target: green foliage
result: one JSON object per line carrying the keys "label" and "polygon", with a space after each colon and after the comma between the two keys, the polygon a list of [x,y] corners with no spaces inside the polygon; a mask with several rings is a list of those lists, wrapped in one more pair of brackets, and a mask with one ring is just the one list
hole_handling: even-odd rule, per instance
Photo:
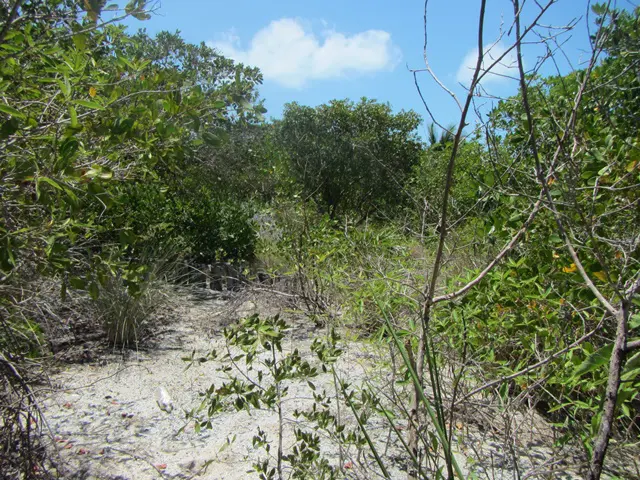
{"label": "green foliage", "polygon": [[43,355],[44,337],[43,332],[39,323],[33,319],[26,316],[23,311],[3,299],[0,305],[0,311],[2,314],[2,320],[0,320],[0,351],[5,352],[9,352],[16,358],[35,358]]}
{"label": "green foliage", "polygon": [[220,190],[229,197],[258,202],[264,205],[275,201],[279,202],[294,195],[297,191],[289,172],[288,158],[276,135],[276,127],[272,124],[234,124],[228,130],[229,140],[210,154],[206,163],[211,169],[214,175],[219,181]]}
{"label": "green foliage", "polygon": [[259,258],[269,254],[277,253],[281,274],[293,278],[295,288],[307,307],[307,313],[321,326],[339,316],[344,323],[364,333],[373,334],[382,326],[376,302],[383,302],[390,313],[401,317],[410,314],[417,306],[414,299],[414,294],[424,278],[420,271],[425,253],[421,245],[402,233],[402,229],[394,225],[375,222],[357,225],[346,221],[342,223],[301,208],[294,207],[286,216],[281,210],[274,218],[275,223],[282,231],[282,235],[277,242],[263,242],[258,253]]}
{"label": "green foliage", "polygon": [[[535,145],[541,164],[537,164],[521,95],[505,100],[492,112],[491,163],[478,171],[479,178],[493,178],[494,191],[483,199],[485,233],[489,242],[505,242],[520,229],[543,184],[590,279],[604,296],[617,304],[636,277],[640,258],[636,245],[640,227],[638,175],[640,144],[637,116],[637,95],[630,93],[637,88],[638,37],[637,32],[639,11],[612,11],[596,6],[600,28],[596,35],[608,55],[591,72],[577,71],[564,77],[530,78],[529,102],[534,121]],[[608,378],[608,368],[615,332],[615,320],[605,313],[570,256],[552,213],[543,210],[526,232],[525,241],[504,266],[495,269],[457,305],[439,312],[439,328],[466,340],[474,358],[482,360],[486,368],[497,376],[511,375],[569,346],[577,339],[599,328],[597,334],[530,374],[518,377],[509,383],[507,390],[515,393],[530,389],[537,379],[545,378],[544,388],[531,391],[544,411],[571,419],[587,439],[597,434],[599,415]],[[630,358],[618,393],[619,425],[632,426],[640,390],[636,356]],[[576,122],[568,133],[563,130],[578,98]],[[630,339],[638,336],[637,325],[631,324],[628,333]],[[587,87],[581,98],[577,94],[586,75]],[[476,271],[460,281],[470,281]],[[452,320],[465,318],[466,324]]]}
{"label": "green foliage", "polygon": [[[179,231],[188,222],[195,224],[187,234],[187,244],[195,255],[207,242],[208,252],[222,250],[229,256],[250,254],[251,233],[245,215],[232,219],[243,208],[211,198],[216,182],[198,188],[199,199],[193,191],[178,190],[198,156],[224,140],[224,126],[236,121],[252,121],[256,113],[252,110],[253,88],[262,80],[257,70],[239,67],[207,47],[188,45],[176,35],[163,33],[153,40],[143,32],[129,37],[122,26],[108,25],[98,28],[94,24],[102,4],[90,4],[87,18],[81,20],[77,6],[68,1],[24,6],[24,20],[11,25],[0,50],[0,144],[2,148],[2,184],[4,208],[0,224],[0,265],[5,276],[30,263],[48,275],[64,272],[89,279],[88,266],[103,265],[108,269],[129,268],[119,260],[133,254],[138,237],[148,242],[155,232]],[[126,12],[140,19],[146,2],[136,1],[127,6]],[[131,211],[132,196],[143,205],[141,214]],[[162,205],[162,195],[173,195],[170,207]],[[212,216],[205,215],[207,207],[215,210]],[[186,211],[175,212],[186,205]]]}
{"label": "green foliage", "polygon": [[[262,77],[256,69],[236,65],[205,45],[189,45],[176,34],[161,33],[155,39],[142,32],[130,36],[123,25],[99,20],[103,12],[114,10],[103,1],[50,0],[35,2],[1,2],[0,11],[0,188],[2,207],[0,214],[0,306],[12,314],[0,336],[3,354],[18,362],[39,350],[40,336],[34,317],[15,292],[26,291],[44,275],[55,277],[64,300],[72,289],[84,291],[92,300],[112,343],[134,345],[157,300],[149,294],[147,265],[171,252],[213,258],[251,256],[253,238],[249,212],[235,198],[214,195],[219,184],[210,173],[200,175],[197,187],[188,189],[184,181],[202,166],[201,157],[220,147],[227,139],[226,130],[234,123],[256,123],[264,112],[254,92]],[[133,0],[126,4],[120,20],[128,16],[141,20],[149,19],[146,0]],[[30,455],[28,441],[20,448],[21,454]],[[2,446],[14,443],[3,436]],[[155,252],[159,257],[149,259],[148,252]],[[15,16],[9,14],[15,3]]]}
{"label": "green foliage", "polygon": [[437,133],[436,126],[434,123],[430,123],[427,129],[427,137],[428,143],[430,148],[434,150],[441,150],[445,148],[449,145],[453,143],[455,136],[455,132],[457,127],[455,124],[447,125],[445,129],[441,129],[439,136]]}
{"label": "green foliage", "polygon": [[[414,111],[393,113],[390,106],[369,99],[335,101],[314,108],[288,103],[282,120],[264,125],[265,109],[255,89],[263,80],[257,69],[235,64],[204,44],[192,45],[173,33],[128,35],[124,26],[99,23],[103,12],[118,9],[101,0],[51,0],[18,4],[19,21],[10,16],[10,2],[0,3],[0,263],[0,350],[14,360],[41,355],[42,329],[15,293],[44,275],[59,278],[63,300],[71,289],[85,291],[93,300],[111,343],[135,345],[157,304],[150,267],[157,258],[182,256],[197,263],[242,259],[271,255],[280,271],[294,279],[295,289],[318,325],[337,320],[392,341],[403,356],[405,380],[414,385],[437,430],[433,450],[450,446],[434,364],[438,351],[427,353],[434,380],[434,411],[413,368],[414,332],[423,316],[426,225],[438,223],[454,134],[429,127],[426,149],[415,133],[421,119]],[[546,202],[509,257],[455,304],[433,307],[432,331],[448,341],[449,350],[463,350],[495,377],[511,375],[567,348],[532,374],[519,376],[502,388],[502,394],[527,392],[543,377],[545,386],[531,394],[548,414],[568,418],[581,427],[583,439],[596,434],[615,328],[565,248],[572,243],[590,280],[609,301],[618,303],[638,274],[640,226],[640,138],[639,9],[626,11],[595,5],[597,31],[592,40],[602,46],[605,57],[591,69],[560,76],[527,78],[533,125],[524,110],[522,93],[502,102],[492,111],[483,140],[477,131],[460,142],[453,174],[448,225],[453,242],[482,230],[485,242],[478,250],[488,253],[517,234],[537,197]],[[313,396],[313,409],[294,413],[314,425],[313,429],[293,428],[294,443],[286,453],[278,437],[277,466],[267,457],[254,465],[260,478],[281,477],[285,462],[293,478],[338,477],[338,469],[324,457],[319,430],[340,444],[370,449],[384,475],[388,474],[366,429],[369,410],[382,412],[401,439],[390,415],[370,389],[359,394],[337,378],[334,363],[341,353],[335,332],[311,348],[321,362],[315,367],[297,351],[282,353],[287,326],[280,317],[260,318],[256,314],[227,329],[226,381],[203,392],[201,406],[188,414],[199,428],[211,428],[211,417],[227,409],[273,409],[282,418],[282,404],[291,382],[306,380]],[[640,353],[630,352],[623,369],[618,405],[620,425],[633,426],[640,389]],[[320,372],[333,374],[337,399],[353,413],[359,428],[350,430],[329,406],[329,396],[311,382]],[[268,212],[280,230],[273,238],[257,240],[252,218],[257,210]],[[132,0],[124,6],[124,16],[148,20],[146,0]],[[640,337],[637,299],[630,307],[629,340]],[[269,454],[273,441],[259,428],[252,445]],[[450,282],[451,290],[474,277],[474,270]],[[420,232],[420,243],[404,236],[408,230]],[[551,211],[565,224],[566,239]],[[590,337],[570,350],[577,337]],[[458,267],[444,266],[444,277]],[[319,207],[309,214],[309,200]],[[217,357],[213,351],[199,362]],[[233,373],[242,362],[242,375]]]}
{"label": "green foliage", "polygon": [[[194,417],[207,407],[210,415],[225,407],[222,399],[229,399],[228,406],[233,406],[236,410],[265,407],[272,409],[277,407],[277,403],[288,393],[286,388],[280,388],[280,383],[285,380],[299,378],[311,378],[317,375],[316,369],[302,359],[297,349],[286,355],[282,354],[282,342],[288,329],[287,325],[279,316],[262,318],[255,314],[224,330],[224,336],[230,347],[237,347],[239,352],[227,352],[223,358],[237,364],[241,360],[252,372],[256,366],[266,366],[266,370],[255,368],[257,382],[242,380],[234,377],[220,387],[209,390],[200,406],[189,415]],[[218,354],[212,350],[201,362],[217,358]],[[232,372],[226,366],[221,369],[226,372]],[[264,352],[268,353],[267,357],[260,354]],[[271,377],[264,377],[266,371]],[[216,405],[213,411],[211,405]],[[193,361],[193,357],[186,360]]]}
{"label": "green foliage", "polygon": [[323,212],[335,219],[338,215],[353,214],[362,219],[377,211],[387,212],[407,200],[402,187],[412,168],[418,162],[422,146],[415,131],[420,122],[420,117],[412,111],[393,114],[389,105],[364,98],[356,104],[346,100],[332,102],[313,108],[292,103],[285,106],[283,118],[277,125],[280,140],[290,158],[291,172],[301,186],[303,195],[316,201]]}
{"label": "green foliage", "polygon": [[253,255],[256,234],[251,220],[253,212],[249,205],[225,197],[216,191],[210,172],[202,168],[188,169],[184,179],[168,181],[166,185],[156,184],[131,184],[121,195],[109,218],[115,223],[113,231],[120,231],[118,240],[125,245],[130,244],[129,251],[134,258],[138,252],[151,249],[159,256],[162,252],[179,253],[185,258],[200,263],[210,263],[221,260],[234,259],[250,259]]}

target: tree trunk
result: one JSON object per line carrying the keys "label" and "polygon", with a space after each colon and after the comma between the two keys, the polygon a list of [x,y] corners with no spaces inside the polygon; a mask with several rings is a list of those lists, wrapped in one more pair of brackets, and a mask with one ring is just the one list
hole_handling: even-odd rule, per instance
{"label": "tree trunk", "polygon": [[608,381],[606,390],[602,416],[597,437],[595,438],[588,480],[599,480],[602,472],[606,452],[610,438],[613,424],[615,417],[615,409],[617,401],[621,373],[626,353],[627,327],[627,323],[629,315],[629,303],[624,299],[616,315],[617,319],[616,337],[610,361]]}
{"label": "tree trunk", "polygon": [[[414,385],[413,393],[409,413],[408,437],[407,442],[413,456],[420,463],[418,444],[418,430],[420,423],[419,413],[420,397],[418,387]],[[424,361],[426,343],[426,329],[422,328],[419,342],[417,362],[414,360],[410,343],[405,346],[412,366],[418,378],[420,386],[424,385],[423,381]],[[408,480],[417,480],[418,477],[419,465],[415,465],[414,468],[408,468]]]}

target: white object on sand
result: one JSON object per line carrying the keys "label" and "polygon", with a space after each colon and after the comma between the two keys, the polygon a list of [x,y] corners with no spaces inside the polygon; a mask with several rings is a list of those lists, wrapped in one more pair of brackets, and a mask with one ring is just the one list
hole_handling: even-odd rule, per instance
{"label": "white object on sand", "polygon": [[156,402],[161,410],[166,411],[164,412],[170,413],[174,408],[173,401],[164,387],[159,387],[156,391]]}

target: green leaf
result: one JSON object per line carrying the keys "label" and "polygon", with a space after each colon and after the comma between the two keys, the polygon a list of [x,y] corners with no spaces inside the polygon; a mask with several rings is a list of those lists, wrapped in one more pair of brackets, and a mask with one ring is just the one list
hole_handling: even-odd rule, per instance
{"label": "green leaf", "polygon": [[0,247],[0,267],[3,271],[7,272],[13,269],[16,265],[10,240],[8,236],[5,236],[4,241]]}
{"label": "green leaf", "polygon": [[80,146],[80,142],[74,137],[65,138],[60,144],[59,153],[63,160],[66,160],[70,158],[76,153]]}
{"label": "green leaf", "polygon": [[554,243],[563,243],[563,241],[561,237],[557,234],[554,233],[549,236],[549,240]]}
{"label": "green leaf", "polygon": [[125,133],[131,130],[134,124],[134,120],[130,118],[117,118],[114,122],[113,126],[111,128],[111,133],[118,135]]}
{"label": "green leaf", "polygon": [[240,95],[232,95],[232,98],[235,103],[243,109],[248,110],[252,110],[253,108],[252,104],[244,97]]}
{"label": "green leaf", "polygon": [[124,246],[128,245],[132,245],[136,240],[136,236],[133,232],[132,230],[121,230],[119,233],[119,237],[120,243]]}
{"label": "green leaf", "polygon": [[71,89],[69,79],[67,75],[65,74],[63,80],[57,78],[57,82],[59,86],[61,91],[66,99],[69,99],[71,94]]}
{"label": "green leaf", "polygon": [[222,136],[218,130],[216,133],[208,132],[203,132],[202,135],[203,140],[208,144],[217,147],[221,146],[224,142],[224,140]]}
{"label": "green leaf", "polygon": [[0,104],[0,112],[2,112],[10,115],[17,118],[23,119],[27,118],[26,117],[22,112],[15,108],[5,104]]}
{"label": "green leaf", "polygon": [[12,53],[16,53],[20,52],[24,49],[23,48],[17,45],[7,44],[9,43],[3,43],[0,47],[1,48],[8,51]]}
{"label": "green leaf", "polygon": [[82,51],[86,50],[86,38],[87,38],[85,34],[77,34],[72,37],[74,44],[78,50]]}
{"label": "green leaf", "polygon": [[613,344],[609,344],[599,349],[587,357],[574,371],[573,376],[575,378],[594,371],[607,363],[610,359],[613,348]]}
{"label": "green leaf", "polygon": [[125,11],[128,15],[129,14],[137,8],[137,4],[140,3],[136,0],[131,0],[125,7]]}
{"label": "green leaf", "polygon": [[100,178],[106,180],[110,180],[113,176],[113,172],[109,169],[105,167],[99,165],[93,167],[89,169],[85,172],[84,176],[90,178]]}
{"label": "green leaf", "polygon": [[131,14],[133,15],[132,16],[137,19],[143,21],[150,19],[152,17],[148,14],[143,12],[135,12]]}
{"label": "green leaf", "polygon": [[79,205],[79,200],[77,196],[71,189],[67,187],[63,187],[63,189],[67,196],[66,197],[65,201],[71,206],[75,209],[77,209]]}
{"label": "green leaf", "polygon": [[96,110],[103,110],[104,108],[103,106],[95,102],[84,100],[73,100],[76,105],[84,106],[84,107]]}
{"label": "green leaf", "polygon": [[71,122],[71,126],[75,128],[76,127],[78,126],[78,121],[76,108],[71,105],[69,107],[69,113]]}
{"label": "green leaf", "polygon": [[48,184],[52,186],[58,190],[62,190],[62,188],[58,183],[51,179],[47,177],[43,176],[39,176],[37,179],[37,183],[38,185],[43,182]]}
{"label": "green leaf", "polygon": [[79,290],[84,290],[86,287],[86,280],[83,279],[79,277],[71,277],[69,281],[72,287]]}
{"label": "green leaf", "polygon": [[12,117],[1,125],[0,130],[0,139],[5,139],[12,135],[19,130],[19,122],[16,118],[12,116]]}
{"label": "green leaf", "polygon": [[628,376],[634,378],[638,374],[637,370],[640,369],[640,352],[636,352],[632,357],[628,359],[624,366],[622,373],[623,380],[626,380]]}
{"label": "green leaf", "polygon": [[87,16],[91,21],[96,22],[101,12],[102,8],[106,2],[106,0],[84,0],[84,8],[87,13]]}

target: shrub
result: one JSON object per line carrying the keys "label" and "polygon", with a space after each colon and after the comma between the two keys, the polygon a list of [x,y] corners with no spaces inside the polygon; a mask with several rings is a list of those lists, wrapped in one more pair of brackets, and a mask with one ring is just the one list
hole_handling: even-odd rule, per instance
{"label": "shrub", "polygon": [[129,185],[119,198],[117,207],[110,214],[110,220],[122,233],[116,241],[125,241],[131,245],[129,256],[135,258],[138,251],[153,251],[156,259],[177,254],[201,263],[210,263],[218,260],[237,259],[250,259],[254,253],[256,238],[255,229],[251,219],[254,214],[250,206],[233,198],[223,198],[216,191],[216,185],[201,172],[193,172],[193,176],[171,187],[153,183],[147,184],[137,183]]}
{"label": "shrub", "polygon": [[112,277],[102,284],[99,295],[94,301],[96,315],[103,325],[109,342],[114,346],[130,347],[137,346],[141,340],[145,331],[149,328],[153,314],[161,305],[162,296],[160,294],[158,286],[149,281],[138,284],[139,290],[136,294],[132,294],[123,279],[119,277]]}
{"label": "shrub", "polygon": [[[294,284],[309,313],[316,322],[321,323],[338,316],[344,321],[362,332],[373,333],[382,325],[376,302],[382,302],[392,315],[403,315],[414,307],[415,286],[420,284],[422,276],[419,272],[422,250],[421,245],[402,234],[400,229],[393,225],[384,225],[369,223],[358,225],[337,222],[327,217],[296,211],[279,215],[274,219],[283,233],[275,249],[279,258],[288,270],[287,274],[294,278]],[[274,256],[272,243],[262,242],[259,256],[266,255]]]}

